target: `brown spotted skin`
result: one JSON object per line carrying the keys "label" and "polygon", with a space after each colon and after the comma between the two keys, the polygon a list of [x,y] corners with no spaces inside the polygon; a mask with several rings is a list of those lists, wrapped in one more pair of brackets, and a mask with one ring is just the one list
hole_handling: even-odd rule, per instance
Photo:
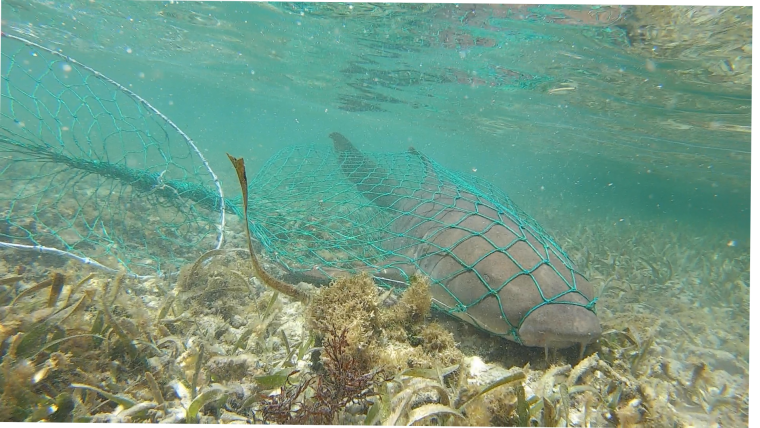
{"label": "brown spotted skin", "polygon": [[[578,344],[585,345],[599,339],[602,327],[594,312],[584,306],[594,299],[594,288],[582,276],[568,268],[572,264],[528,224],[519,225],[510,217],[500,214],[488,201],[458,189],[455,185],[436,176],[425,156],[411,149],[427,164],[427,177],[424,183],[408,186],[394,179],[362,154],[340,133],[332,133],[331,137],[343,171],[365,197],[378,205],[407,215],[401,216],[390,226],[393,232],[405,235],[418,244],[409,247],[409,257],[418,261],[419,268],[430,276],[436,284],[431,291],[436,305],[452,315],[496,335],[518,341],[527,346],[562,348]],[[414,273],[416,266],[408,265],[403,267],[407,275]],[[568,292],[574,281],[577,291]],[[404,190],[415,186],[417,191]],[[579,305],[560,303],[571,302]],[[477,206],[471,201],[479,201]]]}

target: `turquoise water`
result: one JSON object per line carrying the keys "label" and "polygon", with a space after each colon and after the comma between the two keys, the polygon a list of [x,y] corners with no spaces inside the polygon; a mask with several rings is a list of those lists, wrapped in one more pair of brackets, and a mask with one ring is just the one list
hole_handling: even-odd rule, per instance
{"label": "turquoise water", "polygon": [[328,143],[327,134],[339,130],[366,150],[401,151],[411,144],[450,168],[470,172],[501,185],[514,200],[531,212],[549,205],[575,216],[653,218],[732,228],[731,239],[745,242],[749,228],[750,84],[738,84],[712,71],[722,60],[735,60],[736,50],[719,57],[699,55],[699,46],[684,54],[648,55],[633,47],[626,31],[625,11],[579,7],[536,8],[469,6],[379,7],[338,5],[221,3],[88,2],[56,3],[3,1],[3,29],[54,47],[126,85],[171,118],[206,151],[213,168],[230,182],[225,151],[245,157],[253,167],[287,144]]}
{"label": "turquoise water", "polygon": [[[588,350],[668,399],[647,401],[652,424],[695,426],[724,421],[727,426],[744,424],[748,414],[751,47],[751,8],[668,8],[572,6],[398,5],[281,3],[72,1],[7,1],[2,2],[2,29],[88,65],[148,101],[192,138],[231,199],[239,195],[238,182],[226,154],[245,158],[250,177],[284,146],[315,144],[330,149],[329,133],[340,132],[365,152],[405,152],[410,145],[452,171],[474,175],[497,186],[553,235],[598,293],[597,312],[604,334]],[[173,273],[219,243],[218,205],[211,214],[195,208],[217,204],[214,182],[181,137],[126,94],[41,49],[2,37],[2,119],[0,123],[0,213],[0,270],[40,276],[63,266],[60,252],[136,272]],[[542,349],[526,350],[498,338],[473,334],[463,322],[447,324],[464,352],[503,364],[544,370]],[[280,205],[298,191],[260,201],[253,186],[254,217],[328,241],[303,225],[304,207],[291,200],[292,214]],[[238,219],[229,212],[224,248],[246,246]],[[62,88],[84,80],[102,97],[83,100]],[[208,189],[201,196],[179,197],[177,180]],[[49,143],[75,159],[53,158],[43,150],[30,150]],[[45,257],[7,247],[47,246]],[[72,262],[65,274],[83,278],[87,268]],[[617,379],[593,387],[613,397]],[[93,119],[83,106],[97,107],[102,102],[107,113]],[[155,279],[141,278],[146,296],[156,292]],[[110,113],[121,120],[119,132],[109,134]],[[315,252],[324,261],[342,257],[323,248]],[[574,351],[558,355],[562,363],[576,364]],[[149,132],[161,143],[167,131],[166,147],[150,143]],[[310,243],[294,242],[294,255]],[[341,177],[338,171],[322,171],[323,177]],[[159,148],[174,157],[164,164]],[[4,284],[3,299],[16,289]],[[83,137],[74,125],[93,132]],[[338,208],[328,223],[345,213]],[[39,115],[38,106],[55,107]]]}

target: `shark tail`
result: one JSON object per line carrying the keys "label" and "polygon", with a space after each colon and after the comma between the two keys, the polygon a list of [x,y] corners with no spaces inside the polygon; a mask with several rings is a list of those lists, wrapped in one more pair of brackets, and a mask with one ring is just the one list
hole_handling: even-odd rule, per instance
{"label": "shark tail", "polygon": [[339,159],[342,172],[348,178],[367,199],[382,207],[389,207],[400,198],[394,193],[394,189],[398,188],[399,182],[391,178],[389,173],[383,168],[362,154],[346,137],[339,133],[334,132],[329,135],[334,144],[334,149]]}

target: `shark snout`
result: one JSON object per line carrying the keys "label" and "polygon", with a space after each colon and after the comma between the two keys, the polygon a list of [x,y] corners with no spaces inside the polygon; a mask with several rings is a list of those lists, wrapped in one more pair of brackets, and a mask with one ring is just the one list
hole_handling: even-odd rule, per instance
{"label": "shark snout", "polygon": [[518,331],[522,343],[527,346],[550,348],[564,348],[579,344],[584,347],[600,338],[601,334],[601,325],[596,315],[590,310],[578,305],[555,303],[542,306],[529,315],[524,321]]}

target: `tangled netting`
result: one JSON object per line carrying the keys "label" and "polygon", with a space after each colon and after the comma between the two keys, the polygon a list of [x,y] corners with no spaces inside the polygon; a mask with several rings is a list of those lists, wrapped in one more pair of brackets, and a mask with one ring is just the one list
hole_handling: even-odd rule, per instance
{"label": "tangled netting", "polygon": [[223,197],[216,177],[192,141],[169,120],[140,97],[94,70],[52,50],[12,35],[2,34],[2,89],[0,107],[0,247],[31,250],[68,256],[112,270],[126,268],[131,274],[142,276],[174,271],[197,256],[199,249],[215,248],[221,244],[224,219]]}
{"label": "tangled netting", "polygon": [[[268,161],[250,183],[251,221],[259,224],[258,239],[279,264],[306,277],[330,279],[345,273],[370,272],[382,286],[394,288],[407,283],[410,276],[419,272],[429,277],[434,288],[434,305],[441,310],[491,332],[520,342],[519,327],[530,314],[545,305],[558,303],[582,306],[593,311],[596,300],[590,287],[582,291],[569,258],[537,222],[515,205],[506,194],[488,182],[449,170],[418,152],[359,154],[360,160],[346,157],[327,146],[298,146],[283,149]],[[515,315],[514,302],[504,301],[502,290],[512,284],[533,297],[523,313]],[[551,269],[555,284],[549,288],[535,275],[540,268]],[[489,277],[494,265],[504,266],[498,273],[511,272],[504,278]]]}
{"label": "tangled netting", "polygon": [[[452,209],[465,213],[465,217],[478,214],[457,208],[454,203],[437,203],[424,217],[410,209],[394,209],[372,202],[359,189],[361,185],[348,180],[341,168],[341,161],[330,146],[293,146],[282,149],[267,162],[249,184],[251,220],[261,226],[256,234],[264,246],[270,250],[278,262],[292,272],[308,272],[313,276],[315,271],[329,278],[334,271],[362,271],[373,269],[389,279],[405,277],[410,270],[418,269],[421,255],[413,252],[427,240],[415,236],[413,229],[423,222],[434,221],[445,227],[451,226],[434,218],[443,211]],[[413,195],[421,204],[429,202],[431,197],[440,200],[442,194],[456,199],[467,198],[476,206],[497,208],[499,215],[509,219],[520,227],[514,231],[516,241],[523,241],[527,232],[539,238],[544,245],[535,250],[542,260],[548,257],[547,252],[551,251],[563,259],[568,258],[538,223],[522,210],[502,191],[486,181],[449,170],[432,160],[411,152],[399,153],[366,153],[385,177],[392,177],[394,194]],[[419,221],[408,222],[405,230],[394,231],[394,224],[405,216],[416,216]],[[468,232],[481,235],[496,224],[504,223],[495,217],[493,223],[483,230]],[[481,260],[504,246],[494,243],[492,250],[482,255]],[[463,269],[472,270],[476,263],[463,263]],[[436,248],[441,251],[450,251],[456,246],[454,242],[450,248]],[[414,196],[422,190],[424,197]],[[470,236],[463,235],[461,242]],[[452,277],[462,272],[452,272]],[[372,179],[372,171],[367,176]]]}
{"label": "tangled netting", "polygon": [[[332,134],[336,147],[302,146],[285,148],[271,158],[249,182],[249,219],[253,233],[267,253],[292,274],[327,280],[349,273],[369,272],[384,286],[401,288],[416,271],[429,276],[436,290],[434,301],[438,308],[487,330],[519,341],[517,330],[527,316],[546,304],[565,303],[593,309],[594,299],[578,289],[571,262],[552,238],[498,188],[477,178],[453,172],[417,152],[364,155],[340,134]],[[217,178],[195,145],[181,130],[147,102],[114,81],[72,59],[28,41],[3,34],[2,115],[0,120],[0,247],[7,251],[28,250],[72,258],[113,271],[125,269],[132,276],[142,277],[171,274],[206,251],[222,246],[226,212],[242,217],[241,199],[225,199]],[[509,284],[535,296],[516,318],[506,308],[502,291]],[[537,279],[546,268],[559,279],[560,289],[549,289]],[[513,266],[505,278],[489,278],[487,264]],[[584,299],[564,299],[575,292]],[[497,318],[499,326],[485,326]],[[487,313],[481,320],[472,314]]]}

